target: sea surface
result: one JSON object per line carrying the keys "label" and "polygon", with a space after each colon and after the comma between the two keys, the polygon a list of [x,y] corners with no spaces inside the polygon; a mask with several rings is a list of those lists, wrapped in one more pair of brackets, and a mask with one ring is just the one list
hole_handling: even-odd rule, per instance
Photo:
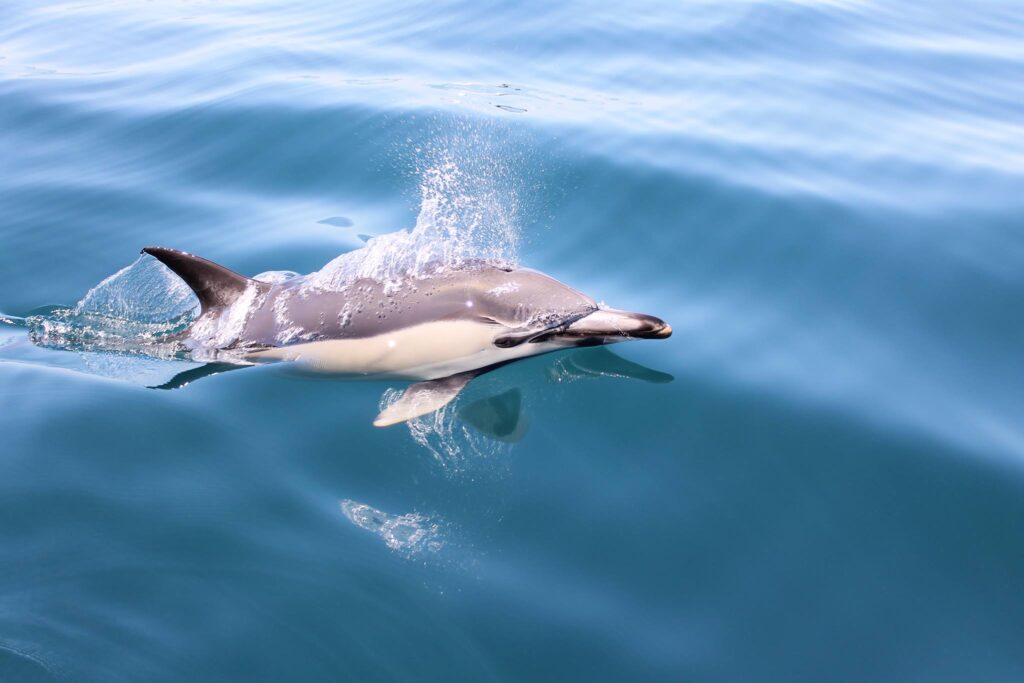
{"label": "sea surface", "polygon": [[[7,0],[0,5],[0,674],[0,682],[361,681],[1011,682],[1024,680],[1024,6],[1019,0],[905,2],[901,0],[641,2],[139,2]],[[139,249],[150,244],[188,250],[243,273],[277,279],[318,270],[344,253],[377,272],[430,255],[500,259],[542,270],[612,306],[661,316],[675,328],[671,339],[561,352],[512,364],[476,380],[452,406],[408,424],[376,429],[370,422],[405,384],[305,376],[280,365],[229,370],[131,341],[183,321],[196,302],[176,278]]]}

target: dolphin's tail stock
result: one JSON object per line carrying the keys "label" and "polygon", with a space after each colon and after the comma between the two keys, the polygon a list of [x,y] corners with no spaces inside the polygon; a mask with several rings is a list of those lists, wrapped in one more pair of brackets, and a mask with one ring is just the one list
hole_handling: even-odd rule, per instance
{"label": "dolphin's tail stock", "polygon": [[209,260],[178,250],[161,247],[144,247],[142,252],[153,256],[179,276],[194,292],[200,301],[202,315],[213,309],[230,306],[250,287],[256,287],[260,292],[269,288],[269,284],[247,278]]}

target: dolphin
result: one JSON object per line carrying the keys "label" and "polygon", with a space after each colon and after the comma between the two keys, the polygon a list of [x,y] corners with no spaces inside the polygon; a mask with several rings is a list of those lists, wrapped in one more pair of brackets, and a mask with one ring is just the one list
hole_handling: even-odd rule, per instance
{"label": "dolphin", "polygon": [[161,247],[146,247],[141,251],[158,259],[192,288],[200,303],[200,315],[174,338],[189,349],[215,350],[243,363],[290,361],[316,372],[420,380],[374,419],[375,426],[389,426],[432,412],[452,401],[474,377],[518,359],[572,347],[601,345],[634,339],[662,339],[671,336],[671,326],[655,316],[601,307],[593,299],[541,272],[475,261],[392,282],[360,277],[340,288],[324,288],[311,274],[273,283],[251,279],[203,258],[182,251]]}

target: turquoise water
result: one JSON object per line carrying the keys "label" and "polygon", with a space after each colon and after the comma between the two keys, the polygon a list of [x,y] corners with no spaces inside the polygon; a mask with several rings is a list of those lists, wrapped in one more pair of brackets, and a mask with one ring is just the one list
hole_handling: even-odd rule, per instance
{"label": "turquoise water", "polygon": [[[43,3],[12,1],[0,7],[0,312],[0,618],[0,681],[1024,681],[1024,366],[1019,362],[1024,334],[1024,6],[1019,2],[742,2],[574,4],[157,2]],[[242,272],[309,271],[398,229],[533,266],[615,306],[663,316],[675,329],[672,339],[547,355],[510,365],[475,381],[452,408],[410,424],[377,430],[370,420],[402,383],[314,378],[274,365],[199,377],[174,391],[148,389],[199,365],[118,346],[118,335],[171,318],[190,304],[138,249],[151,244],[187,249]]]}

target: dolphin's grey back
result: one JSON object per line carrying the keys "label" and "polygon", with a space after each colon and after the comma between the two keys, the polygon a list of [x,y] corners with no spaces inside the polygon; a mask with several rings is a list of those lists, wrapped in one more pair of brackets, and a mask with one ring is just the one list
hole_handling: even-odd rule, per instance
{"label": "dolphin's grey back", "polygon": [[449,320],[464,320],[505,325],[509,327],[544,326],[577,319],[597,308],[593,300],[547,276],[527,269],[510,270],[486,264],[474,264],[468,267],[423,278],[411,278],[397,285],[366,279],[355,280],[342,291],[319,290],[304,276],[274,286],[266,293],[264,301],[249,317],[239,341],[246,345],[279,346],[320,340],[366,338],[429,322]]}
{"label": "dolphin's grey back", "polygon": [[[455,320],[489,323],[520,332],[519,343],[533,330],[542,330],[573,322],[598,308],[592,299],[546,275],[529,269],[509,269],[482,262],[467,263],[461,268],[441,270],[429,277],[411,277],[397,284],[365,278],[354,281],[338,291],[319,288],[309,275],[275,284],[249,279],[205,259],[172,249],[148,247],[143,250],[160,260],[184,280],[198,295],[203,309],[190,331],[222,316],[239,317],[242,323],[230,340],[221,340],[219,348],[244,347],[277,347],[323,340],[366,338],[429,322]],[[234,311],[241,306],[252,306],[250,311]]]}

